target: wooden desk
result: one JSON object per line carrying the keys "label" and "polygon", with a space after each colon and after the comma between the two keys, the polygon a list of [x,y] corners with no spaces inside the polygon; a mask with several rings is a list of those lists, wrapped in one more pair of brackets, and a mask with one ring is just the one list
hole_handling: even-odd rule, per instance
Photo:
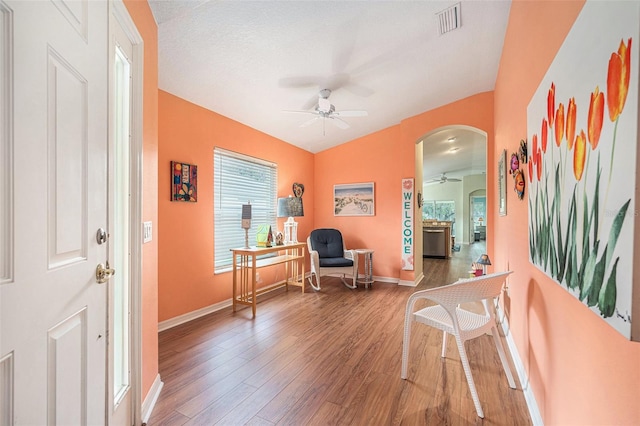
{"label": "wooden desk", "polygon": [[[231,249],[233,256],[233,312],[236,312],[236,304],[251,306],[254,318],[256,314],[256,297],[265,292],[284,286],[288,289],[289,284],[301,287],[304,294],[305,281],[305,251],[306,243],[294,243],[285,245],[275,246],[266,248],[256,247]],[[256,290],[256,275],[258,268],[285,263],[285,278],[284,282],[274,284]],[[256,257],[271,253],[277,253],[279,255],[262,259]]]}

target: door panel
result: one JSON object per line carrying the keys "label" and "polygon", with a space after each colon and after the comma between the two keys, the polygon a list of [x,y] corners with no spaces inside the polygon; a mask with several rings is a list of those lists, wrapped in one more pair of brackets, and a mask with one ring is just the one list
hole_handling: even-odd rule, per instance
{"label": "door panel", "polygon": [[4,424],[105,424],[106,308],[107,287],[96,283],[96,265],[107,261],[106,245],[99,245],[95,236],[97,228],[107,228],[106,184],[107,118],[107,46],[108,10],[106,1],[0,1],[0,11],[7,10],[12,22],[4,27],[4,44],[11,54],[0,53],[4,59],[13,58],[12,66],[0,75],[3,88],[9,87],[12,100],[8,105],[3,96],[2,105],[10,110],[1,116],[14,128],[4,135],[0,165],[10,164],[12,186],[0,192],[3,198],[8,191],[14,204],[2,205],[3,214],[0,225],[9,218],[12,222],[12,235],[0,234],[0,246],[11,253],[0,257],[10,260],[13,277],[0,283],[0,420]]}

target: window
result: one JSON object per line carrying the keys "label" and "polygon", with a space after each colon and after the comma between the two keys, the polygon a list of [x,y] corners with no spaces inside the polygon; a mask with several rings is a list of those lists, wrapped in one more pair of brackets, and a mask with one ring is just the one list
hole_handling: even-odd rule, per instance
{"label": "window", "polygon": [[250,247],[255,245],[257,224],[270,224],[275,231],[276,227],[277,171],[277,164],[218,148],[214,148],[214,268],[215,272],[222,272],[228,270],[232,265],[232,258],[231,249],[245,246],[245,230],[241,228],[241,219],[242,205],[250,202],[252,209],[252,225],[248,235]]}
{"label": "window", "polygon": [[441,201],[435,200],[425,200],[423,206],[423,219],[432,219],[444,221],[455,221],[455,202],[448,200]]}

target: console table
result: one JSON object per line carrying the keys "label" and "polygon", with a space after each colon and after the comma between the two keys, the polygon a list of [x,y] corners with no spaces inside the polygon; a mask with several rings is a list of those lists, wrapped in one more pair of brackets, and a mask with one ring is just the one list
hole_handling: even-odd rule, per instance
{"label": "console table", "polygon": [[[231,249],[233,256],[233,312],[235,312],[237,304],[251,306],[254,318],[256,314],[256,296],[276,288],[284,286],[288,289],[289,284],[301,287],[304,293],[305,259],[305,251],[306,243],[293,243],[270,247],[255,247]],[[256,289],[256,281],[257,269],[278,264],[285,264],[285,277],[284,282],[277,283],[260,289]],[[260,256],[273,253],[277,255],[258,260]]]}

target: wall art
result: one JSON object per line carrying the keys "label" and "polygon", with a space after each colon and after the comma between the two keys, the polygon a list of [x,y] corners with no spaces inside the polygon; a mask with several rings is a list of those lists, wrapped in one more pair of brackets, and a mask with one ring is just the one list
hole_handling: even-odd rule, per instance
{"label": "wall art", "polygon": [[374,216],[375,197],[374,182],[368,183],[340,184],[334,185],[334,216]]}
{"label": "wall art", "polygon": [[197,202],[197,167],[198,166],[180,162],[171,161],[172,182],[171,187],[171,201],[178,201]]}
{"label": "wall art", "polygon": [[506,159],[506,150],[503,150],[499,157],[498,164],[498,210],[500,216],[504,216],[507,214],[506,205],[506,166],[507,168]]}
{"label": "wall art", "polygon": [[[638,102],[638,46],[640,2],[595,2],[587,1],[530,102],[527,111],[527,133],[532,145],[528,163],[529,195],[529,247],[530,261],[625,337],[639,340],[632,330],[634,286],[635,187],[637,178]],[[636,299],[640,285],[636,285]]]}

